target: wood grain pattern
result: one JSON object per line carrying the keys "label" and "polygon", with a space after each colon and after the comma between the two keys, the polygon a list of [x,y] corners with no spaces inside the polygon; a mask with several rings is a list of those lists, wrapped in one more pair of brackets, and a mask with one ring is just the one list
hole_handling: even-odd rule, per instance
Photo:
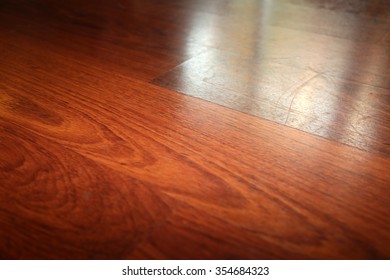
{"label": "wood grain pattern", "polygon": [[[262,109],[272,109],[272,99],[283,94],[283,102],[291,101],[291,92],[275,83],[278,78],[285,87],[311,78],[314,72],[307,67],[308,60],[275,61],[271,58],[248,63],[248,50],[243,46],[242,51],[218,49],[196,40],[186,40],[190,14],[207,13],[223,17],[219,9],[205,11],[211,1],[120,1],[117,7],[105,1],[70,1],[36,0],[15,5],[5,0],[0,6],[0,213],[0,258],[5,259],[325,259],[386,259],[390,257],[390,193],[390,160],[384,142],[388,134],[388,90],[385,73],[379,61],[353,80],[346,74],[334,78],[346,96],[334,99],[343,105],[355,102],[352,107],[373,116],[376,134],[368,132],[369,121],[358,128],[371,137],[368,147],[351,143],[364,150],[321,137],[164,88],[149,81],[174,81],[176,86],[193,86],[182,70],[195,63],[200,74],[193,79],[198,82],[209,62],[217,68],[209,78],[208,96],[218,96],[217,87],[243,92],[230,107],[236,108],[247,95],[248,81],[276,92],[262,103]],[[316,79],[311,87],[314,103],[325,102],[322,107],[335,117],[333,122],[316,111],[320,118],[337,133],[346,110],[330,108],[331,95],[341,93]],[[96,36],[87,32],[89,26],[102,24],[101,18],[114,20],[116,13],[125,25],[112,27]],[[76,21],[48,16],[46,12],[66,11],[72,15],[76,11],[90,10],[88,15],[80,14]],[[382,42],[374,44],[355,41],[356,46],[371,46],[375,56],[386,58]],[[136,7],[137,28],[127,29],[132,20],[123,15]],[[352,13],[370,17],[373,8],[353,6]],[[260,62],[268,71],[260,78],[252,74],[252,67]],[[174,26],[171,34],[157,35],[161,22]],[[307,7],[309,2],[291,0],[278,6],[290,5]],[[153,33],[151,41],[142,40],[142,26]],[[330,40],[328,35],[318,35],[317,47]],[[342,43],[335,38],[336,45],[331,52],[343,52]],[[200,53],[188,51],[190,44],[201,46]],[[207,99],[207,88],[198,85],[203,99]],[[316,101],[316,89],[328,94]],[[166,42],[154,54],[148,52],[162,42]],[[176,38],[174,50],[168,47],[170,38]],[[377,80],[375,85],[367,83],[369,74]],[[100,52],[89,52],[95,46],[103,46]],[[113,35],[122,30],[129,36]],[[347,14],[347,7],[342,5],[339,10]],[[226,8],[239,2],[227,1]],[[42,32],[44,22],[52,23]],[[369,95],[375,87],[375,98]],[[139,48],[152,41],[152,46]],[[236,4],[245,10],[246,4]],[[314,63],[318,67],[331,67]]]}

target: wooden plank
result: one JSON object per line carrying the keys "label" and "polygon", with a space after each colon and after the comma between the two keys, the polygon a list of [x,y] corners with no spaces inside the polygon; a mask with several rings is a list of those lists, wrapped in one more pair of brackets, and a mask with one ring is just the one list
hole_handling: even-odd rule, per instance
{"label": "wooden plank", "polygon": [[[15,46],[1,60],[1,173],[2,256],[10,258],[108,258],[141,257],[135,249],[142,244],[156,243],[162,255],[149,254],[153,257],[179,257],[169,251],[179,245],[188,249],[181,257],[237,257],[346,258],[381,258],[389,256],[389,196],[388,192],[390,159],[384,156],[371,154],[283,126],[109,72],[67,58],[57,53],[31,48],[29,52],[22,52]],[[215,226],[203,249],[199,250],[200,235],[209,235],[210,227],[208,221]],[[201,220],[185,226],[185,238],[177,232],[183,225],[183,220],[192,220],[196,217]],[[170,236],[175,236],[175,246],[165,240]],[[215,242],[225,249],[217,254]],[[240,246],[248,249],[250,240],[252,250],[236,250]],[[229,231],[238,234],[234,240],[230,239]],[[23,249],[28,242],[29,250]]]}
{"label": "wooden plank", "polygon": [[[334,34],[327,34],[325,27],[315,30],[316,24],[303,20],[280,20],[282,24],[266,25],[273,31],[275,51],[253,59],[251,44],[264,40],[244,29],[241,46],[223,32],[223,11],[242,11],[242,19],[254,1],[215,1],[211,10],[211,1],[122,1],[114,5],[108,1],[64,1],[44,0],[15,2],[6,0],[0,6],[0,256],[4,259],[105,259],[148,258],[213,259],[217,258],[336,259],[377,259],[390,257],[390,193],[390,160],[387,149],[389,128],[388,107],[388,54],[384,49],[387,34],[382,41],[335,37],[346,31],[345,26]],[[230,89],[237,97],[230,107],[259,102],[257,98],[248,99],[249,87],[263,89],[262,110],[272,111],[277,98],[281,97],[281,107],[292,106],[287,121],[317,114],[334,135],[341,133],[343,124],[346,138],[368,140],[369,146],[351,143],[360,149],[314,135],[296,129],[161,87],[147,81],[157,77],[156,82],[176,89],[193,86],[204,99],[214,95],[218,104]],[[326,10],[324,14],[337,18],[345,14],[369,22],[381,32],[387,22],[382,14],[376,26],[374,18],[380,2],[364,9],[354,6],[351,12],[344,3],[334,15],[331,7],[302,0],[277,2],[280,13],[287,13],[287,7],[294,6],[290,13],[301,14],[301,8]],[[206,18],[220,20],[214,33],[202,33]],[[282,45],[282,37],[295,48],[302,47],[307,59],[294,59],[295,50]],[[351,133],[351,123],[364,135]],[[298,86],[303,96],[292,94]],[[315,76],[320,71],[333,73]],[[356,59],[366,52],[368,57]],[[338,4],[329,0],[322,3]]]}
{"label": "wooden plank", "polygon": [[[354,81],[348,81],[343,75],[352,75],[356,81],[360,77],[370,83],[369,75],[378,81],[389,81],[389,78],[378,75],[369,74],[365,76],[363,69],[357,77],[352,73],[346,73],[341,70],[349,67],[340,62],[341,68],[336,66],[337,62],[327,70],[326,61],[323,66],[312,61],[290,58],[283,59],[276,57],[260,57],[256,60],[227,52],[217,51],[210,51],[189,60],[165,74],[155,79],[154,83],[164,87],[250,114],[362,149],[370,151],[388,154],[390,134],[389,126],[390,116],[390,90]],[[315,63],[314,69],[308,65],[301,64]],[[317,63],[322,63],[319,55]],[[296,67],[296,63],[300,64],[301,69]]]}

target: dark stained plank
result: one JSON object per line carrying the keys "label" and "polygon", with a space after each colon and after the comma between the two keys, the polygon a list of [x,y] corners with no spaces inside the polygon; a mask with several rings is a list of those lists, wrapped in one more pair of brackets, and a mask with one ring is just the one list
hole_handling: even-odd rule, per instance
{"label": "dark stained plank", "polygon": [[[161,12],[160,7],[155,5],[141,5],[134,3],[113,4],[108,1],[53,1],[49,0],[31,1],[18,0],[17,2],[4,0],[0,5],[0,32],[18,34],[25,40],[39,41],[47,48],[55,49],[77,60],[84,60],[98,67],[128,75],[143,80],[149,80],[163,73],[191,57],[202,52],[204,47],[195,43],[187,42],[185,37],[176,31],[181,29],[181,26],[173,24],[167,19],[160,19],[152,16]],[[150,7],[143,11],[139,7]]]}

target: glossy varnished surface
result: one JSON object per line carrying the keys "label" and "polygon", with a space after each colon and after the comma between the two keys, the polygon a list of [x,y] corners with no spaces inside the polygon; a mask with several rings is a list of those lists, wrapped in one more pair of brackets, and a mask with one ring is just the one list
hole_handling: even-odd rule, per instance
{"label": "glossy varnished surface", "polygon": [[[388,1],[178,1],[87,1],[0,1],[0,258],[74,258],[78,259],[195,258],[348,258],[373,259],[390,257],[390,197],[388,189],[390,183],[388,147],[389,131],[389,102]],[[356,37],[351,29],[361,32]],[[316,13],[315,21],[308,20]]]}
{"label": "glossy varnished surface", "polygon": [[317,135],[370,151],[389,153],[390,131],[388,127],[390,106],[390,64],[389,51],[390,9],[384,5],[382,12],[369,13],[369,4],[363,5],[361,1],[322,1],[322,5],[317,6],[304,1],[244,1],[228,7],[225,15],[209,13],[193,14],[194,25],[189,37],[194,37],[206,45],[213,47],[178,66],[169,72],[153,80],[156,84],[244,112],[258,116]]}

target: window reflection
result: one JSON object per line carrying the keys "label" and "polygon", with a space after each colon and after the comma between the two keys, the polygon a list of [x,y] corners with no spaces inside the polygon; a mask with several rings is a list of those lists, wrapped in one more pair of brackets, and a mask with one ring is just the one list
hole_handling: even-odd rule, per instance
{"label": "window reflection", "polygon": [[[342,12],[336,13],[325,8],[312,7],[301,2],[297,4],[286,4],[279,1],[208,1],[200,12],[194,13],[190,21],[190,30],[187,41],[196,44],[188,44],[188,53],[195,53],[191,49],[198,45],[207,46],[204,52],[177,68],[174,88],[179,91],[226,106],[319,135],[366,149],[377,148],[382,144],[376,139],[380,121],[378,118],[387,111],[381,109],[381,87],[389,88],[389,55],[377,39],[379,35],[375,31],[368,34],[362,32],[362,25],[368,24],[366,18]],[[384,28],[376,28],[378,33]]]}

